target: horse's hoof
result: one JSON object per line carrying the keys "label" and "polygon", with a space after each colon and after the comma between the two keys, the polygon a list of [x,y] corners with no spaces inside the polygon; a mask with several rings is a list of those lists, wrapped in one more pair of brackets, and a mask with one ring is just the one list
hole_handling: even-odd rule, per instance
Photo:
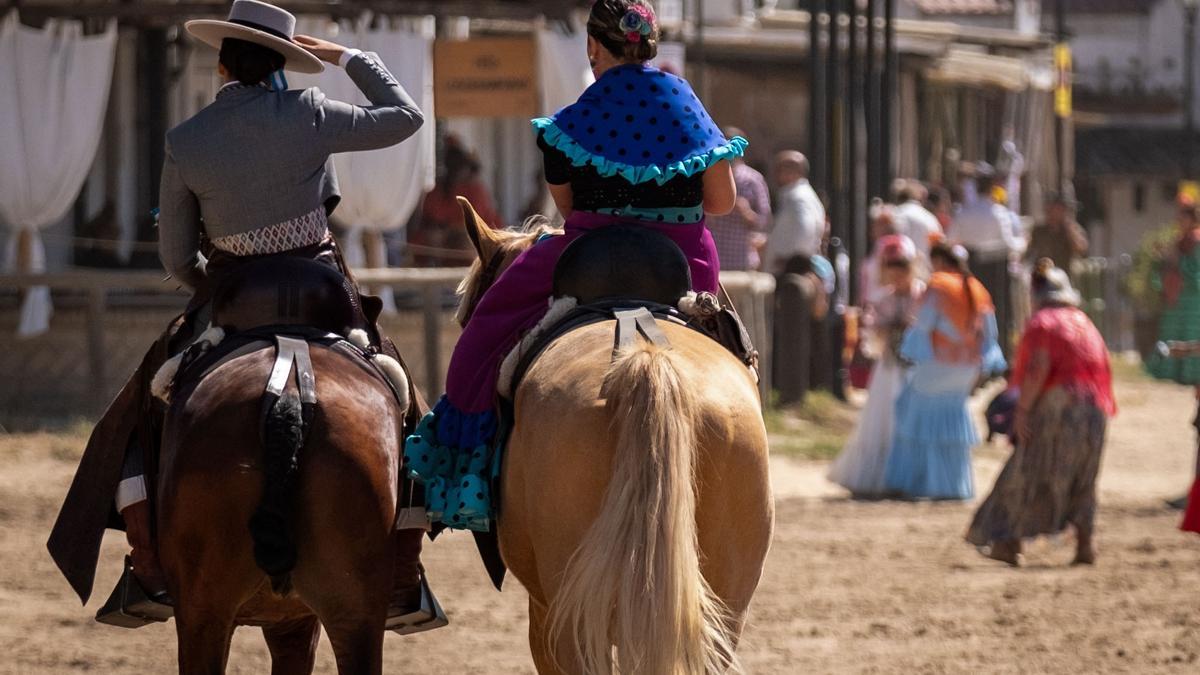
{"label": "horse's hoof", "polygon": [[1079,551],[1072,562],[1072,566],[1094,566],[1096,563],[1096,553],[1092,550],[1085,551]]}

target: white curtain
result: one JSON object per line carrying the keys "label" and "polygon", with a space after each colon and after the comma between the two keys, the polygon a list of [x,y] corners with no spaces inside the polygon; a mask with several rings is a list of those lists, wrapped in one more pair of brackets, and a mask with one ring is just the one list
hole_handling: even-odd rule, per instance
{"label": "white curtain", "polygon": [[[79,21],[49,21],[42,30],[19,25],[15,11],[0,21],[0,115],[0,219],[10,227],[5,264],[10,269],[22,262],[28,273],[45,271],[44,248],[38,231],[62,219],[69,212],[89,172],[100,140],[112,77],[117,31],[114,21],[100,35],[84,36]],[[38,288],[26,294],[17,335],[30,336],[47,331],[52,310],[48,289]],[[18,252],[22,229],[26,232],[26,256]]]}
{"label": "white curtain", "polygon": [[[364,266],[369,259],[376,264],[386,265],[387,253],[383,232],[402,231],[425,193],[432,189],[436,178],[432,48],[434,33],[433,20],[426,18],[388,20],[381,17],[374,28],[369,18],[337,23],[325,20],[301,17],[295,32],[331,40],[345,46],[376,53],[416,102],[424,114],[425,123],[415,135],[398,145],[381,150],[339,154],[333,158],[343,199],[333,217],[348,232],[343,242],[347,262],[353,266]],[[316,76],[289,74],[289,85],[294,88],[316,86],[333,99],[359,104],[369,103],[346,74],[338,68],[327,67],[324,73]],[[390,288],[379,289],[388,310],[394,309],[393,295]]]}
{"label": "white curtain", "polygon": [[[582,92],[595,81],[586,53],[587,35],[583,26],[576,22],[572,32],[544,27],[537,32],[539,77],[542,96],[542,114],[549,115],[576,101]],[[547,190],[541,209],[542,214],[556,214],[557,210]]]}
{"label": "white curtain", "polygon": [[542,112],[547,115],[553,114],[563,107],[575,102],[583,91],[594,82],[586,51],[586,32],[582,26],[576,26],[572,32],[543,27],[537,32],[539,77],[542,95]]}

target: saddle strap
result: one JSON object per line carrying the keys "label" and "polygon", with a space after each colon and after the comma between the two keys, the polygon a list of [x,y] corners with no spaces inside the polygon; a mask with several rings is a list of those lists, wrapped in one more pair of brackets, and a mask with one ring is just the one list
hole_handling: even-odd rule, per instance
{"label": "saddle strap", "polygon": [[276,335],[277,352],[275,362],[266,387],[266,392],[277,397],[282,396],[292,372],[294,364],[300,400],[302,404],[314,405],[317,401],[315,386],[315,377],[307,340]]}
{"label": "saddle strap", "polygon": [[669,340],[657,323],[652,313],[645,306],[632,309],[624,310],[617,310],[613,312],[617,322],[614,356],[618,353],[633,346],[639,332],[650,342],[664,349],[670,346]]}

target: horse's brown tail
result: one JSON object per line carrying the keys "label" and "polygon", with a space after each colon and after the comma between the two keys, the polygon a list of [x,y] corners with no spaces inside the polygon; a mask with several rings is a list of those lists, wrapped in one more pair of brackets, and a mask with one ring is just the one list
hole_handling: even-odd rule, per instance
{"label": "horse's brown tail", "polygon": [[[550,603],[551,645],[573,644],[576,659],[583,673],[642,673],[668,675],[738,671],[728,612],[701,574],[697,539],[695,475],[698,409],[695,396],[684,388],[674,352],[643,343],[620,356],[606,375],[604,386],[616,441],[612,476],[599,514],[565,569],[561,586]],[[569,656],[558,651],[556,659]]]}
{"label": "horse's brown tail", "polygon": [[296,396],[285,394],[272,404],[265,417],[263,431],[264,461],[264,486],[262,500],[249,521],[254,556],[257,566],[270,576],[273,591],[285,595],[291,588],[290,573],[295,566],[297,558],[297,549],[293,533],[291,500],[298,464],[299,453],[304,443],[305,433],[302,404]]}

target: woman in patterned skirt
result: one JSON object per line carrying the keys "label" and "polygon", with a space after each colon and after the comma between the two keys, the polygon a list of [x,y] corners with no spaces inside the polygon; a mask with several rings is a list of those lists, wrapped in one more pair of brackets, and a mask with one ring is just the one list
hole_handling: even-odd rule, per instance
{"label": "woman in patterned skirt", "polygon": [[1042,258],[1032,277],[1032,291],[1035,310],[1021,339],[1012,382],[1021,391],[1016,416],[1017,446],[990,494],[978,510],[967,535],[967,542],[987,548],[989,557],[1018,566],[1022,539],[1057,533],[1073,524],[1077,533],[1075,564],[1094,564],[1096,555],[1093,543],[1097,478],[1108,418],[1116,413],[1108,352],[1104,340],[1085,313],[1078,308],[1079,294],[1072,288],[1065,272]]}

